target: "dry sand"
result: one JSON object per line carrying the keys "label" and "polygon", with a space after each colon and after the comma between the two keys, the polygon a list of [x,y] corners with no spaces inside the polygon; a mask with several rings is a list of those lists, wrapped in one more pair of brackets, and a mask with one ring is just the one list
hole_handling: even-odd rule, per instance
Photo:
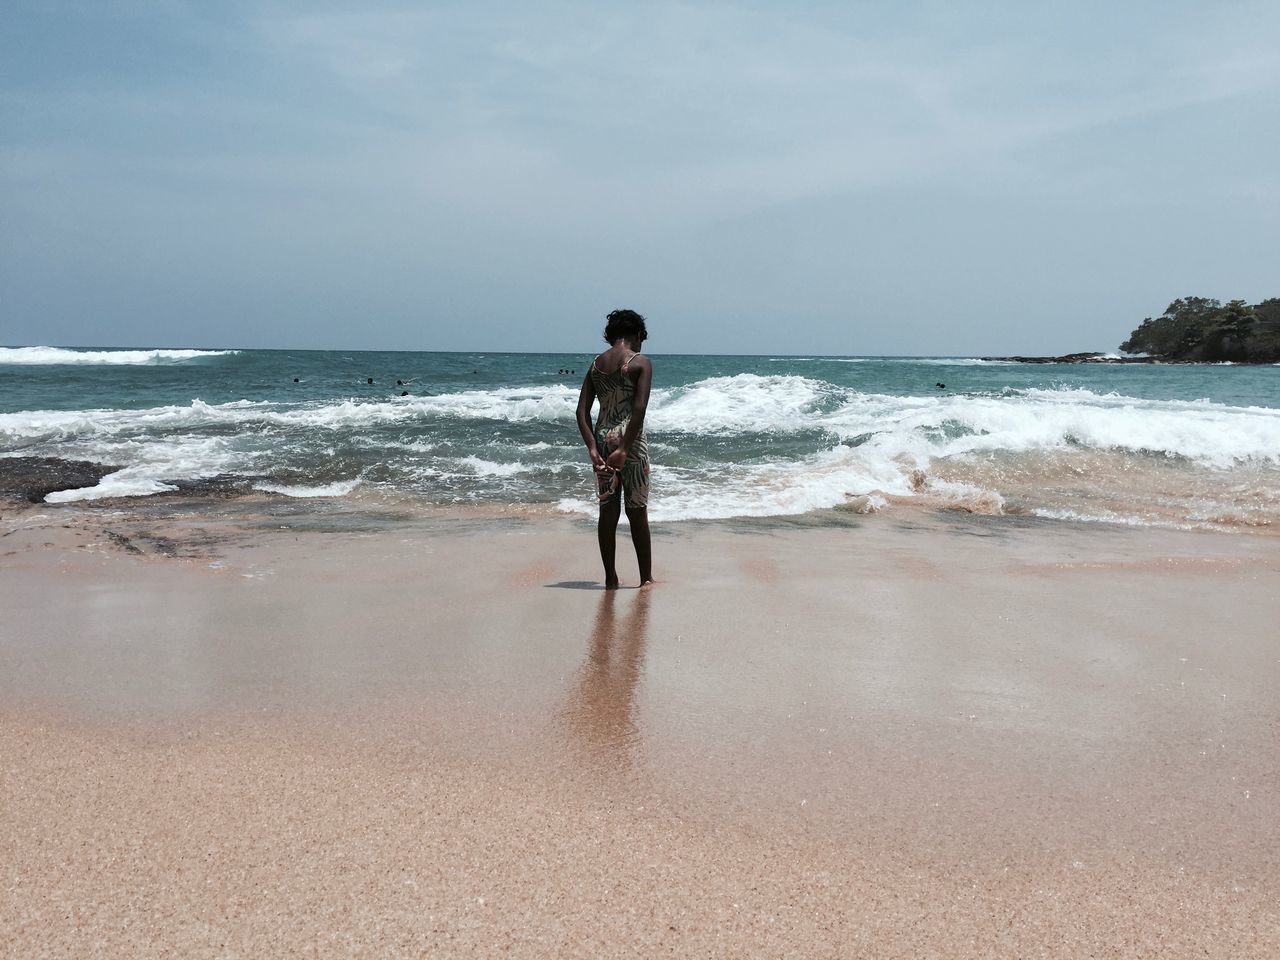
{"label": "dry sand", "polygon": [[1280,957],[1280,539],[903,513],[856,519],[839,526],[706,524],[659,529],[655,589],[596,591],[591,526],[574,521],[447,518],[360,531],[255,528],[228,520],[141,521],[126,513],[64,509],[9,515],[0,528],[0,953],[17,957],[308,956]]}

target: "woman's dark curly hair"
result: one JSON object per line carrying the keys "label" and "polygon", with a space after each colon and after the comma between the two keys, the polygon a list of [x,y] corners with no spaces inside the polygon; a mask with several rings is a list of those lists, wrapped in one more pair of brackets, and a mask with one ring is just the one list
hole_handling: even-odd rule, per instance
{"label": "woman's dark curly hair", "polygon": [[635,311],[628,309],[619,309],[610,312],[607,316],[607,321],[604,333],[604,339],[611,344],[621,337],[642,342],[647,339],[647,331],[644,317]]}

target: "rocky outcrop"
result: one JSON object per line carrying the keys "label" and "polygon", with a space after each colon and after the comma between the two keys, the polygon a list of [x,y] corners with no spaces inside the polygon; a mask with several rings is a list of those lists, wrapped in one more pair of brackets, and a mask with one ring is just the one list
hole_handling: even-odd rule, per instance
{"label": "rocky outcrop", "polygon": [[0,500],[22,503],[42,503],[48,494],[58,491],[93,486],[106,476],[122,468],[87,461],[67,460],[50,457],[0,457]]}

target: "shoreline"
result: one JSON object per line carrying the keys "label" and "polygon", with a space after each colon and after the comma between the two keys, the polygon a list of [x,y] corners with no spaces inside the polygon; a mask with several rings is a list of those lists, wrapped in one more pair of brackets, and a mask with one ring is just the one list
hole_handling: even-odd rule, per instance
{"label": "shoreline", "polygon": [[[36,498],[48,493],[92,487],[97,480],[119,468],[49,457],[23,457],[23,471],[10,472],[0,484],[0,526],[62,519],[97,529],[112,524],[165,526],[198,523],[203,516],[213,524],[260,526],[279,516],[303,528],[334,529],[423,524],[441,520],[482,522],[497,519],[596,523],[588,503],[581,512],[564,509],[560,502],[501,503],[436,503],[413,491],[370,488],[336,495],[293,496],[252,486],[260,477],[227,474],[198,480],[173,480],[176,489],[144,495],[108,496],[50,503]],[[1100,503],[1098,517],[1077,512],[1004,503],[999,495],[985,495],[958,501],[928,491],[924,479],[920,491],[910,495],[847,491],[844,503],[792,513],[650,520],[655,527],[671,531],[746,527],[750,529],[847,527],[864,521],[911,522],[932,517],[973,517],[1010,525],[1166,531],[1270,538],[1280,533],[1269,518],[1257,519],[1244,511],[1184,520],[1173,516],[1128,516]]]}
{"label": "shoreline", "polygon": [[[17,869],[0,894],[0,915],[16,918],[0,937],[15,952],[211,953],[373,955],[487,955],[504,946],[517,956],[650,954],[961,956],[1020,953],[1262,957],[1279,947],[1280,768],[1273,749],[1280,670],[1272,633],[1280,608],[1280,558],[1269,538],[927,513],[849,517],[847,526],[672,524],[655,530],[656,588],[600,591],[591,523],[570,518],[452,518],[346,525],[299,511],[296,524],[205,512],[171,519],[167,553],[123,526],[139,553],[93,531],[99,511],[66,511],[45,525],[22,523],[0,540],[0,598],[13,614],[0,642],[0,804],[6,811],[0,854]],[[624,583],[634,579],[626,534],[618,542]]]}
{"label": "shoreline", "polygon": [[[962,359],[945,369],[863,358],[670,357],[648,418],[654,441],[654,522],[832,509],[856,499],[867,509],[956,506],[980,511],[1158,524],[1280,528],[1279,420],[1275,406],[1275,379],[1263,371],[1186,369],[1002,366]],[[424,504],[534,504],[594,511],[585,456],[572,425],[576,386],[557,374],[554,360],[422,355],[405,358],[321,353],[307,360],[250,353],[142,371],[104,367],[85,374],[86,392],[66,391],[64,368],[36,370],[7,406],[31,408],[0,415],[8,452],[122,465],[94,487],[64,482],[48,499],[68,503],[114,496],[231,499],[269,493],[302,499],[352,495],[352,500],[421,497]],[[0,456],[0,475],[19,473],[23,458]],[[412,397],[390,396],[396,377],[414,384]],[[51,488],[41,483],[25,484],[28,498]]]}

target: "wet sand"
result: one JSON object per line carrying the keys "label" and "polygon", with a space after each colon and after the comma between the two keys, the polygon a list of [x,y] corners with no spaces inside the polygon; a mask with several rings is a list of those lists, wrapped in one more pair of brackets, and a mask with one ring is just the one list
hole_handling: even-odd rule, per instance
{"label": "wet sand", "polygon": [[17,956],[941,956],[1271,957],[1280,954],[1280,544],[1272,537],[1128,529],[939,514],[843,518],[840,526],[800,523],[679,525],[656,530],[657,588],[598,591],[591,526],[574,520],[447,517],[416,524],[241,523],[206,517],[143,522],[127,514],[51,508],[0,519],[0,953]]}

